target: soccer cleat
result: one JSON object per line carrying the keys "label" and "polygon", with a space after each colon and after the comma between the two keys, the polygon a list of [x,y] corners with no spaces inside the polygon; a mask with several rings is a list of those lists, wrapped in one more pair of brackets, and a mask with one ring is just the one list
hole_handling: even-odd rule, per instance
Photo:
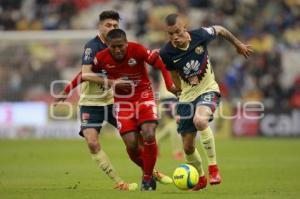
{"label": "soccer cleat", "polygon": [[192,191],[199,191],[200,189],[204,189],[207,185],[207,180],[205,176],[206,175],[199,177],[199,181],[198,182],[191,190]]}
{"label": "soccer cleat", "polygon": [[116,184],[114,188],[115,189],[121,190],[124,191],[133,191],[137,190],[138,186],[137,183],[132,183],[120,182]]}
{"label": "soccer cleat", "polygon": [[163,174],[155,169],[153,171],[153,175],[154,179],[160,183],[161,184],[171,184],[173,183],[172,179],[168,176]]}
{"label": "soccer cleat", "polygon": [[210,165],[208,169],[209,171],[209,181],[211,185],[213,185],[220,184],[221,182],[221,177],[219,173],[219,170],[217,165]]}
{"label": "soccer cleat", "polygon": [[141,191],[152,191],[156,190],[156,181],[153,176],[149,182],[144,180],[142,180],[141,189]]}

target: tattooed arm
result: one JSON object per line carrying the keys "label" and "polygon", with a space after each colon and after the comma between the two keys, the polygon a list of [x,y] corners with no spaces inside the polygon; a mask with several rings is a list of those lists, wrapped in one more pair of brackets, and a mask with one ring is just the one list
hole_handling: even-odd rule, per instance
{"label": "tattooed arm", "polygon": [[247,45],[243,43],[230,32],[230,31],[223,27],[218,25],[213,26],[213,27],[215,30],[217,35],[221,35],[223,37],[228,41],[234,45],[238,53],[242,55],[246,58],[250,56],[253,52],[250,45]]}

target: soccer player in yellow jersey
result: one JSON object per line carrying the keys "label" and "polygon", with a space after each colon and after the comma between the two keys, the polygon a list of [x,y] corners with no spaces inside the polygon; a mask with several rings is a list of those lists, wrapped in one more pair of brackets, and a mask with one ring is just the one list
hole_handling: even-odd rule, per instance
{"label": "soccer player in yellow jersey", "polygon": [[209,181],[211,185],[222,183],[217,164],[214,136],[209,126],[209,121],[212,120],[213,113],[219,103],[220,97],[220,93],[218,85],[215,80],[213,70],[210,63],[208,55],[207,46],[211,40],[220,35],[231,43],[236,48],[237,52],[247,58],[253,52],[249,46],[244,44],[225,28],[221,26],[202,27],[191,31],[186,30],[186,25],[182,17],[177,14],[170,14],[165,18],[166,28],[170,41],[160,50],[160,54],[167,68],[171,73],[174,84],[182,90],[179,99],[179,103],[177,107],[178,121],[178,126],[177,131],[182,135],[183,147],[187,163],[194,165],[197,169],[200,177],[199,182],[192,190],[196,191],[206,187],[207,181],[202,166],[201,158],[195,146],[195,140],[197,132],[200,132],[200,138],[207,155],[209,168]]}

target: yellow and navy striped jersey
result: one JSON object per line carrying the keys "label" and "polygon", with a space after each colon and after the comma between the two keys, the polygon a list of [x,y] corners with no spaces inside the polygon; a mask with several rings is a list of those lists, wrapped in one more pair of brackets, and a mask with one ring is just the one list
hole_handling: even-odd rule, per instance
{"label": "yellow and navy striped jersey", "polygon": [[181,86],[182,92],[179,98],[179,102],[190,102],[194,100],[199,96],[204,93],[212,91],[219,92],[219,88],[214,76],[213,70],[209,60],[207,47],[208,43],[216,37],[216,33],[213,27],[209,27],[207,28],[201,28],[194,30],[188,32],[191,38],[188,48],[183,50],[175,47],[169,42],[160,50],[160,54],[164,63],[169,71],[176,71],[180,78],[181,82]]}
{"label": "yellow and navy striped jersey", "polygon": [[[81,91],[80,95],[79,104],[81,106],[105,106],[113,103],[113,96],[112,89],[108,90],[104,88],[100,85],[92,82],[86,81],[81,84]],[[99,37],[100,36],[97,36],[86,43],[82,57],[82,65],[92,65],[93,63],[94,58],[98,52],[104,50],[107,46],[103,43]]]}

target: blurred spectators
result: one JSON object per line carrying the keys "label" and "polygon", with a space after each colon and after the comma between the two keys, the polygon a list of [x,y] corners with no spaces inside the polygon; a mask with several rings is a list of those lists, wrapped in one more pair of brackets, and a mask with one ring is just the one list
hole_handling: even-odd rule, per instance
{"label": "blurred spectators", "polygon": [[[121,12],[122,20],[122,27],[129,31],[134,32],[137,40],[143,43],[150,48],[160,48],[167,38],[163,30],[163,18],[171,12],[181,12],[185,14],[191,28],[219,24],[226,27],[244,41],[253,46],[255,54],[247,60],[237,55],[227,41],[219,40],[212,42],[209,50],[216,77],[228,99],[257,100],[262,101],[269,107],[299,107],[299,77],[287,88],[281,84],[282,75],[288,73],[292,74],[298,71],[286,67],[282,60],[283,53],[288,49],[294,49],[300,53],[300,0],[271,0],[267,1],[249,0],[245,1],[233,0],[224,1],[214,0],[157,0],[151,1],[131,0],[90,0],[86,1],[76,0],[1,0],[0,5],[0,30],[48,30],[71,29],[94,29],[100,12],[104,9],[115,9]],[[19,44],[7,45],[0,45],[1,56],[0,65],[0,100],[41,100],[49,90],[50,81],[57,79],[62,79],[66,77],[64,71],[75,67],[80,68],[80,57],[82,46],[76,44],[53,41],[55,42],[33,43],[23,48]],[[157,73],[151,72],[154,82],[159,80]],[[298,63],[292,68],[300,68]],[[10,59],[13,54],[15,59]]]}

